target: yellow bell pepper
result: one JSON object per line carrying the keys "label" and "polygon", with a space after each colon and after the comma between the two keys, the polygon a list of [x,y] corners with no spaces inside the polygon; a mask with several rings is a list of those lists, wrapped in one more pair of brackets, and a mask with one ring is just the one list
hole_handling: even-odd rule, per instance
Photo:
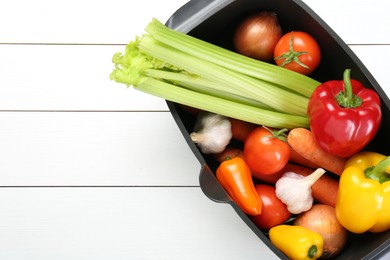
{"label": "yellow bell pepper", "polygon": [[345,228],[354,233],[363,233],[367,231],[372,232],[382,232],[390,229],[390,158],[378,153],[365,151],[356,154],[348,159],[345,165],[345,169],[340,178],[337,200],[335,208],[337,219]]}
{"label": "yellow bell pepper", "polygon": [[309,260],[313,260],[318,258],[322,255],[323,251],[323,239],[321,235],[306,228],[302,226],[282,225],[272,227],[269,231],[269,237],[272,243],[280,250],[289,258],[295,260],[305,259]]}

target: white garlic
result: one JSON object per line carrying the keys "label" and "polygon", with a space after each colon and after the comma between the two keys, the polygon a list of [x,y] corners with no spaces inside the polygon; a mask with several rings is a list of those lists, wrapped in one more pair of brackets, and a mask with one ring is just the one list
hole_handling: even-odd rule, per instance
{"label": "white garlic", "polygon": [[325,169],[319,168],[311,174],[307,176],[303,176],[299,174],[292,172],[287,172],[283,174],[281,178],[277,181],[275,185],[276,189],[276,195],[283,203],[287,205],[288,211],[293,214],[298,214],[305,211],[309,210],[312,206],[314,200],[311,191],[311,186],[325,173]]}
{"label": "white garlic", "polygon": [[232,135],[231,124],[230,119],[226,117],[221,115],[209,112],[203,112],[198,115],[197,121],[194,128],[194,132],[190,133],[191,140],[199,146],[201,151],[206,154],[219,153],[223,151],[230,142]]}

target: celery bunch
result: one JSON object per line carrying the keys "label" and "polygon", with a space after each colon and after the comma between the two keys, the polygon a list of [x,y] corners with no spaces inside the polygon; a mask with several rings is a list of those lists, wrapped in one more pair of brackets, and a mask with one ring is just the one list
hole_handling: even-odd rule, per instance
{"label": "celery bunch", "polygon": [[130,42],[126,47],[125,52],[114,54],[112,61],[116,66],[110,75],[111,79],[135,88],[141,91],[178,103],[234,118],[262,125],[278,128],[308,127],[307,106],[310,95],[320,83],[308,77],[271,64],[255,60],[206,42],[183,33],[170,29],[157,20],[153,19],[146,28],[147,33]]}

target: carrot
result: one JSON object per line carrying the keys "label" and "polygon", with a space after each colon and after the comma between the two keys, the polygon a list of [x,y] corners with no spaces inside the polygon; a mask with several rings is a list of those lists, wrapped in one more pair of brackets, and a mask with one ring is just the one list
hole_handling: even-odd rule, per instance
{"label": "carrot", "polygon": [[346,159],[331,154],[326,152],[320,148],[316,142],[312,133],[310,130],[303,128],[293,128],[289,133],[287,137],[287,141],[292,148],[303,157],[324,169],[339,175],[343,172],[346,160]]}
{"label": "carrot", "polygon": [[316,164],[305,158],[298,153],[293,149],[290,146],[290,157],[289,161],[312,169],[315,169],[320,168]]}
{"label": "carrot", "polygon": [[337,197],[339,186],[339,181],[327,175],[324,175],[312,185],[312,195],[313,197],[317,202],[329,205],[335,207],[337,199]]}
{"label": "carrot", "polygon": [[233,118],[230,118],[232,132],[233,138],[239,141],[244,142],[246,142],[245,141],[247,137],[253,129],[257,127],[258,125],[248,122]]}

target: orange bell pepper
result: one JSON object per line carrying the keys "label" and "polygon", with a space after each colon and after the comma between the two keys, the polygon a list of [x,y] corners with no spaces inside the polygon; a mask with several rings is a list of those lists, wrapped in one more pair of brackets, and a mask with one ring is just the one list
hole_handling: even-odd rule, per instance
{"label": "orange bell pepper", "polygon": [[217,167],[216,176],[218,181],[233,200],[245,213],[253,216],[261,214],[262,208],[262,202],[255,188],[252,177],[250,168],[243,159],[239,157],[236,157],[222,162],[218,168]]}

